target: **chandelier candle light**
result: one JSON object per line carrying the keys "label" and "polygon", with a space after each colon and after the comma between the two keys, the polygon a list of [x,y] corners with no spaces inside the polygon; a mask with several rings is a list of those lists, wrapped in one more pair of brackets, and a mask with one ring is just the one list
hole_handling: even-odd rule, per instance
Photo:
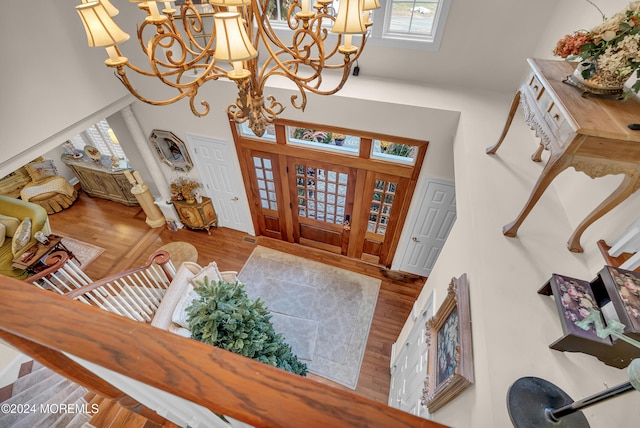
{"label": "chandelier candle light", "polygon": [[[267,125],[275,120],[285,107],[270,95],[265,103],[263,92],[266,80],[273,75],[291,80],[301,94],[291,96],[291,104],[296,108],[304,110],[307,100],[307,91],[322,95],[332,95],[342,88],[350,74],[352,64],[358,59],[365,45],[368,28],[372,25],[370,11],[381,6],[377,0],[341,0],[337,16],[329,12],[334,0],[316,0],[311,9],[311,0],[294,0],[286,12],[286,24],[293,33],[290,44],[284,44],[276,34],[268,16],[268,9],[272,0],[207,0],[176,0],[179,13],[168,0],[161,12],[156,1],[129,0],[148,14],[136,33],[141,47],[148,60],[150,71],[140,68],[130,63],[127,57],[123,56],[118,46],[129,39],[129,35],[120,29],[112,18],[118,14],[118,10],[107,0],[87,1],[75,7],[84,25],[90,47],[105,47],[109,56],[105,64],[116,69],[116,75],[128,90],[141,101],[154,105],[167,105],[188,97],[192,112],[197,116],[204,116],[210,112],[209,102],[202,100],[196,105],[197,90],[205,83],[227,77],[236,83],[239,97],[226,109],[238,124],[247,121],[255,135],[262,136]],[[127,76],[128,69],[143,76],[155,77],[179,93],[175,96],[162,100],[151,100],[138,93]],[[335,85],[329,88],[323,86],[322,73],[326,70],[337,70],[342,76]],[[262,63],[258,62],[259,51],[266,52],[267,57]],[[354,45],[353,35],[360,36],[359,43]]]}

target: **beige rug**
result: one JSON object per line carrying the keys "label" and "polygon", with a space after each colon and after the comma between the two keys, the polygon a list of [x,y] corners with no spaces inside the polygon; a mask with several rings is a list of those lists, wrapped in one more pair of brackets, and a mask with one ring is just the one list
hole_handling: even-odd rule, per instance
{"label": "beige rug", "polygon": [[277,332],[282,333],[295,354],[306,364],[310,372],[355,389],[357,385],[361,365],[380,286],[380,280],[259,246],[253,252],[238,277],[246,286],[247,294],[252,298],[261,297],[272,314],[272,321]]}
{"label": "beige rug", "polygon": [[92,262],[106,250],[104,248],[68,237],[63,236],[62,241],[63,245],[74,254],[74,255],[80,262],[83,269],[87,267]]}

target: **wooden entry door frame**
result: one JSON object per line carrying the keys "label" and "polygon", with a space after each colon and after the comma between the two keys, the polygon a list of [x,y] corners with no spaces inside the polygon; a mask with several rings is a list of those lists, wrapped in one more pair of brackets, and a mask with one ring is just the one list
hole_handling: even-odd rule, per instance
{"label": "wooden entry door frame", "polygon": [[[427,148],[429,142],[398,137],[280,119],[274,124],[268,137],[258,137],[241,134],[239,126],[230,118],[230,123],[241,165],[243,180],[246,187],[256,234],[295,243],[312,246],[381,265],[390,267],[392,262]],[[352,184],[352,197],[345,208],[345,213],[350,215],[350,231],[337,224],[327,225],[327,221],[316,222],[309,218],[300,218],[295,175],[295,160],[311,167],[346,174]],[[289,142],[287,127],[315,129],[359,137],[359,148],[357,152],[345,153],[335,149],[328,150],[316,147],[308,147],[298,142]],[[390,141],[413,148],[415,155],[413,163],[388,161],[373,153],[374,140],[385,142]],[[268,169],[273,183],[269,186],[263,179]],[[256,158],[267,159],[269,163],[257,165]]]}

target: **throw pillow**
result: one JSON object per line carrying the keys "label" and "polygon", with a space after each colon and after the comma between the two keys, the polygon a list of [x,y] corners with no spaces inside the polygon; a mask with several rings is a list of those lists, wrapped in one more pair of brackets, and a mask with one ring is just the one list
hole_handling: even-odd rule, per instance
{"label": "throw pillow", "polygon": [[210,281],[219,281],[223,279],[218,268],[216,262],[211,262],[206,266],[201,269],[194,277],[189,280],[193,286],[198,286],[198,282],[203,281],[205,277],[208,277]]}
{"label": "throw pillow", "polygon": [[30,241],[31,237],[31,219],[27,216],[20,224],[17,229],[13,237],[12,242],[12,252],[14,256],[18,254]]}
{"label": "throw pillow", "polygon": [[6,235],[6,226],[2,223],[0,223],[0,248],[4,243]]}
{"label": "throw pillow", "polygon": [[12,217],[10,216],[0,215],[0,223],[2,223],[6,228],[6,236],[8,237],[12,237],[14,236],[17,229],[21,222],[18,218]]}
{"label": "throw pillow", "polygon": [[33,181],[37,183],[49,177],[58,175],[57,169],[53,160],[45,160],[41,162],[33,162],[24,166]]}
{"label": "throw pillow", "polygon": [[186,311],[188,307],[192,304],[193,300],[198,300],[200,297],[191,284],[188,284],[183,295],[176,305],[171,318],[172,322],[182,327],[187,329],[189,328],[189,324]]}

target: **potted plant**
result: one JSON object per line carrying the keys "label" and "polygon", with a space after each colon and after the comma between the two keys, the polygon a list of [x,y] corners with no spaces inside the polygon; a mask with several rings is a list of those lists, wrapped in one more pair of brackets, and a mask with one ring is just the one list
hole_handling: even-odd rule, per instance
{"label": "potted plant", "polygon": [[343,145],[346,138],[346,137],[344,134],[336,133],[334,134],[333,135],[333,139],[336,146],[341,146]]}
{"label": "potted plant", "polygon": [[307,367],[292,351],[291,346],[285,343],[283,335],[276,333],[270,320],[271,316],[263,301],[259,298],[254,300],[247,296],[244,283],[238,282],[211,281],[206,276],[203,281],[198,281],[198,286],[194,289],[201,298],[193,301],[187,312],[191,337],[202,342],[239,354],[302,376],[306,375]]}
{"label": "potted plant", "polygon": [[195,203],[196,189],[200,188],[201,184],[194,180],[187,178],[183,177],[179,177],[170,184],[172,196],[172,200],[186,200],[187,203]]}

